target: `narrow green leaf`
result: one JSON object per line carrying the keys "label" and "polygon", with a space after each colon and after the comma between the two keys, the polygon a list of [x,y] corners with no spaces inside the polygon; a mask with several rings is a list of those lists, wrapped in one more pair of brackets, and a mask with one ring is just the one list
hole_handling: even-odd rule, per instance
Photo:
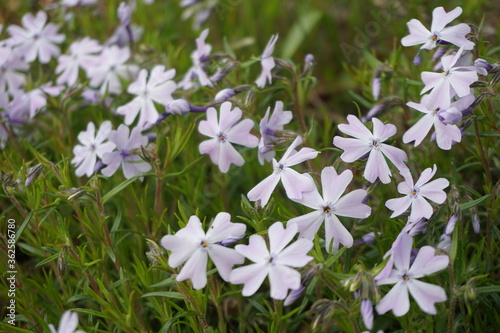
{"label": "narrow green leaf", "polygon": [[487,199],[490,195],[491,194],[489,194],[482,196],[482,197],[475,200],[470,201],[466,203],[460,204],[459,206],[461,210],[462,211],[463,211],[478,205],[480,203]]}
{"label": "narrow green leaf", "polygon": [[184,297],[181,293],[177,292],[168,292],[162,291],[164,292],[152,292],[142,295],[142,297],[163,297],[177,299],[184,299]]}

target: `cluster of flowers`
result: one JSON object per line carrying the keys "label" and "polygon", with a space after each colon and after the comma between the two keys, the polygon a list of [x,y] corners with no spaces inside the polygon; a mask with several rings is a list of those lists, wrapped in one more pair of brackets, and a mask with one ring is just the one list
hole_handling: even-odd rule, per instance
{"label": "cluster of flowers", "polygon": [[[280,180],[288,198],[314,210],[308,214],[290,219],[284,228],[283,222],[274,222],[267,231],[268,245],[262,235],[251,235],[247,245],[237,244],[234,249],[228,247],[245,237],[246,225],[231,222],[229,213],[218,213],[206,234],[198,217],[191,216],[186,226],[173,235],[162,237],[161,244],[170,252],[168,262],[174,268],[184,264],[177,277],[178,282],[191,278],[194,289],[204,288],[207,283],[207,264],[210,257],[223,280],[236,284],[243,284],[243,296],[254,295],[268,275],[272,297],[290,304],[305,290],[300,274],[295,268],[305,267],[313,258],[307,255],[321,226],[325,224],[325,247],[328,252],[337,252],[341,244],[346,247],[354,246],[354,238],[338,217],[365,219],[371,214],[366,190],[360,188],[343,195],[353,178],[353,173],[348,169],[339,174],[331,165],[321,171],[321,195],[311,175],[297,172],[291,167],[316,158],[319,152],[307,147],[295,150],[304,140],[297,135],[278,162],[274,148],[281,141],[284,128],[292,119],[292,112],[284,110],[283,101],[276,102],[273,113],[269,107],[260,123],[260,139],[251,133],[255,123],[249,119],[241,120],[243,111],[226,100],[240,92],[241,88],[220,90],[210,105],[202,107],[191,106],[187,100],[174,98],[177,89],[187,90],[201,86],[212,87],[229,73],[234,65],[229,58],[211,56],[212,46],[206,42],[209,31],[205,29],[196,40],[196,49],[191,55],[193,65],[179,82],[173,81],[177,71],[158,64],[148,71],[130,63],[131,53],[128,43],[140,37],[140,30],[132,27],[131,20],[133,6],[122,3],[118,9],[120,24],[114,35],[103,44],[88,37],[71,43],[66,54],[61,54],[58,45],[66,39],[43,11],[23,16],[22,27],[13,25],[7,28],[10,37],[0,42],[0,104],[2,123],[0,130],[0,143],[3,147],[9,135],[15,135],[16,127],[33,118],[47,106],[47,95],[58,96],[66,89],[82,86],[82,97],[91,104],[122,93],[122,80],[131,81],[126,92],[135,96],[129,103],[116,108],[116,114],[124,117],[123,124],[113,131],[111,121],[104,121],[97,131],[94,122],[88,123],[87,130],[78,135],[79,144],[75,146],[73,161],[77,176],[90,176],[97,171],[110,178],[121,166],[126,178],[142,175],[152,169],[137,153],[148,144],[150,135],[144,133],[163,121],[168,115],[192,112],[206,112],[206,120],[199,122],[198,131],[210,139],[199,144],[200,153],[209,155],[212,162],[225,174],[231,165],[242,166],[245,160],[232,144],[256,148],[259,163],[272,162],[273,172],[248,192],[248,199],[264,208]],[[395,284],[394,288],[375,305],[379,315],[392,310],[397,317],[409,311],[409,291],[424,312],[436,314],[434,303],[446,301],[446,293],[441,287],[422,282],[417,279],[443,269],[448,265],[448,255],[436,255],[434,247],[424,246],[412,257],[413,238],[432,215],[434,210],[428,200],[441,205],[446,199],[445,189],[450,183],[444,178],[432,179],[438,170],[435,165],[424,170],[416,182],[406,164],[408,158],[403,150],[386,143],[397,131],[396,127],[371,116],[372,130],[356,117],[349,114],[346,124],[339,125],[338,129],[352,138],[334,136],[333,144],[344,151],[340,157],[346,164],[367,158],[363,176],[369,182],[390,183],[392,174],[387,159],[393,164],[405,180],[397,185],[402,197],[388,200],[384,205],[393,212],[391,218],[409,213],[408,222],[387,254],[389,262],[376,278],[378,285]],[[475,97],[469,86],[478,79],[477,74],[487,75],[488,71],[484,61],[478,59],[473,66],[470,51],[475,45],[465,37],[471,31],[467,24],[445,27],[462,12],[459,7],[447,14],[441,6],[434,10],[431,31],[427,30],[418,20],[411,20],[408,24],[411,33],[401,41],[404,46],[419,45],[428,50],[438,47],[435,57],[440,72],[422,72],[422,80],[425,85],[420,103],[408,102],[409,106],[425,114],[401,137],[404,143],[415,142],[415,147],[421,143],[432,127],[436,130],[434,136],[439,148],[449,150],[455,142],[461,142],[462,132],[457,125],[469,111]],[[53,57],[58,59],[56,86],[51,81],[29,91],[25,72],[36,59],[41,64],[49,63]],[[254,83],[260,88],[272,83],[272,71],[276,65],[272,54],[279,35],[273,35],[261,56],[262,73]],[[371,300],[363,299],[362,311],[367,328],[371,329],[373,318]],[[77,316],[66,312],[60,324],[76,330]],[[62,6],[91,5],[96,1],[67,1],[61,2]],[[89,88],[81,85],[81,71],[89,82]],[[251,265],[232,268],[244,263],[245,257],[251,261]],[[375,82],[375,96],[379,95],[380,83]]]}

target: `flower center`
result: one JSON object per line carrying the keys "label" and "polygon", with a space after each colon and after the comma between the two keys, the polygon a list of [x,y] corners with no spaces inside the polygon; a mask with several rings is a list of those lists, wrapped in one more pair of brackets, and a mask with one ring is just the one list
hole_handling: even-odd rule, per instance
{"label": "flower center", "polygon": [[130,151],[126,150],[121,150],[121,152],[120,152],[122,157],[126,157],[130,156]]}
{"label": "flower center", "polygon": [[331,212],[331,208],[329,206],[325,206],[324,208],[323,206],[323,212],[326,213],[330,213]]}
{"label": "flower center", "polygon": [[205,248],[209,246],[209,243],[205,241],[202,241],[201,244],[201,246]]}
{"label": "flower center", "polygon": [[219,143],[225,143],[227,139],[227,136],[222,132],[221,132],[218,134],[217,135],[218,139],[217,137]]}
{"label": "flower center", "polygon": [[433,114],[437,114],[440,110],[439,106],[438,109],[437,107],[434,111],[433,109]]}
{"label": "flower center", "polygon": [[406,274],[404,274],[402,278],[404,281],[408,281],[410,278],[411,277]]}
{"label": "flower center", "polygon": [[413,198],[417,197],[419,192],[419,189],[415,187],[413,187],[410,193],[410,197]]}
{"label": "flower center", "polygon": [[431,38],[432,41],[436,41],[438,39],[437,35],[434,34]]}
{"label": "flower center", "polygon": [[275,260],[275,255],[271,254],[269,258],[267,260],[268,263],[272,265],[274,265],[273,261]]}
{"label": "flower center", "polygon": [[92,152],[96,150],[96,148],[95,144],[91,144],[89,148],[91,152]]}
{"label": "flower center", "polygon": [[375,148],[379,147],[380,143],[380,139],[376,138],[372,138],[371,141],[370,145],[371,147],[375,147]]}

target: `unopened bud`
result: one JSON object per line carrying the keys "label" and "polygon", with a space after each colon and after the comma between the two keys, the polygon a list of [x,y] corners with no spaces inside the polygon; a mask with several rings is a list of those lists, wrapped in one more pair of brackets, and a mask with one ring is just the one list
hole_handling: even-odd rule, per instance
{"label": "unopened bud", "polygon": [[190,112],[190,106],[188,102],[184,99],[177,99],[167,104],[166,109],[166,113],[171,114],[182,115],[187,113]]}
{"label": "unopened bud", "polygon": [[445,124],[449,124],[453,125],[458,123],[462,121],[462,114],[457,108],[453,107],[447,109],[443,109],[438,112],[438,118]]}
{"label": "unopened bud", "polygon": [[121,2],[118,8],[118,15],[120,22],[121,26],[129,26],[131,22],[131,17],[132,11],[130,7],[127,3],[123,2]]}
{"label": "unopened bud", "polygon": [[27,187],[31,185],[35,179],[39,176],[44,167],[43,166],[44,165],[40,164],[40,163],[32,167],[27,170],[27,177],[25,182],[25,186]]}

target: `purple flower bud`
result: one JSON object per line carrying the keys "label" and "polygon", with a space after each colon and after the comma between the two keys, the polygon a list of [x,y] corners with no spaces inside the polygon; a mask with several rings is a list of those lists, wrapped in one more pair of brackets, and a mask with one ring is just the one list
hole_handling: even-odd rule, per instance
{"label": "purple flower bud", "polygon": [[38,164],[32,167],[27,170],[28,175],[25,182],[25,186],[27,187],[31,185],[35,179],[36,179],[43,169],[44,168],[42,164]]}
{"label": "purple flower bud", "polygon": [[[357,240],[356,240],[354,244],[363,244],[370,245],[374,243],[376,238],[374,232],[370,232],[362,236],[361,239]],[[382,233],[378,232],[378,235],[381,236],[381,234]]]}
{"label": "purple flower bud", "polygon": [[381,86],[381,82],[379,77],[375,77],[372,81],[372,94],[375,101],[377,101],[378,100],[380,96]]}
{"label": "purple flower bud", "polygon": [[456,223],[458,219],[458,217],[454,215],[452,215],[449,220],[445,229],[445,233],[446,235],[450,235],[452,234]]}
{"label": "purple flower bud", "polygon": [[121,2],[118,9],[118,15],[120,22],[121,26],[129,26],[131,22],[131,17],[132,11],[130,7],[127,3],[123,2]]}
{"label": "purple flower bud", "polygon": [[363,301],[362,299],[360,311],[362,316],[363,322],[367,329],[370,330],[373,328],[373,321],[374,317],[373,312],[373,307],[371,301],[367,299],[364,299]]}
{"label": "purple flower bud", "polygon": [[235,236],[231,237],[223,240],[218,243],[219,244],[223,246],[227,247],[232,245],[240,240],[245,237],[245,234],[241,234],[243,235]]}
{"label": "purple flower bud", "polygon": [[412,223],[408,224],[409,228],[408,234],[413,237],[421,233],[424,233],[427,225],[427,220],[423,219],[421,219],[421,220],[415,223]]}
{"label": "purple flower bud", "polygon": [[447,50],[448,49],[439,47],[435,52],[433,56],[433,61],[437,61],[441,59],[444,54],[445,54]]}
{"label": "purple flower bud", "polygon": [[440,237],[441,241],[437,246],[437,248],[445,251],[448,252],[450,251],[451,243],[451,237],[448,235],[444,234]]}
{"label": "purple flower bud", "polygon": [[485,70],[489,73],[493,68],[493,65],[491,64],[487,61],[483,59],[479,58],[474,61],[474,66],[480,68],[481,68]]}
{"label": "purple flower bud", "polygon": [[311,54],[307,54],[304,59],[304,73],[306,73],[310,71],[313,67],[315,63],[315,59],[313,55]]}
{"label": "purple flower bud", "polygon": [[217,93],[214,99],[216,101],[224,101],[236,95],[238,93],[234,90],[229,88],[228,89],[224,89]]}
{"label": "purple flower bud", "polygon": [[458,109],[454,107],[451,107],[447,109],[443,109],[438,112],[438,118],[445,124],[449,124],[453,125],[458,123],[462,121],[462,113]]}
{"label": "purple flower bud", "polygon": [[182,115],[187,113],[190,112],[190,106],[188,102],[184,99],[177,99],[167,104],[166,109],[166,113],[169,114],[173,114]]}
{"label": "purple flower bud", "polygon": [[303,285],[302,284],[299,288],[291,291],[285,300],[283,304],[284,306],[288,306],[292,304],[301,296],[305,289],[305,286]]}
{"label": "purple flower bud", "polygon": [[473,219],[472,223],[473,229],[476,234],[479,234],[480,232],[480,223],[477,212],[477,208],[473,210]]}
{"label": "purple flower bud", "polygon": [[419,65],[421,64],[421,57],[420,59],[419,53],[417,53],[414,58],[413,61],[414,64],[418,66]]}
{"label": "purple flower bud", "polygon": [[101,171],[106,165],[100,160],[97,160],[95,165],[94,168],[93,173],[97,173]]}

